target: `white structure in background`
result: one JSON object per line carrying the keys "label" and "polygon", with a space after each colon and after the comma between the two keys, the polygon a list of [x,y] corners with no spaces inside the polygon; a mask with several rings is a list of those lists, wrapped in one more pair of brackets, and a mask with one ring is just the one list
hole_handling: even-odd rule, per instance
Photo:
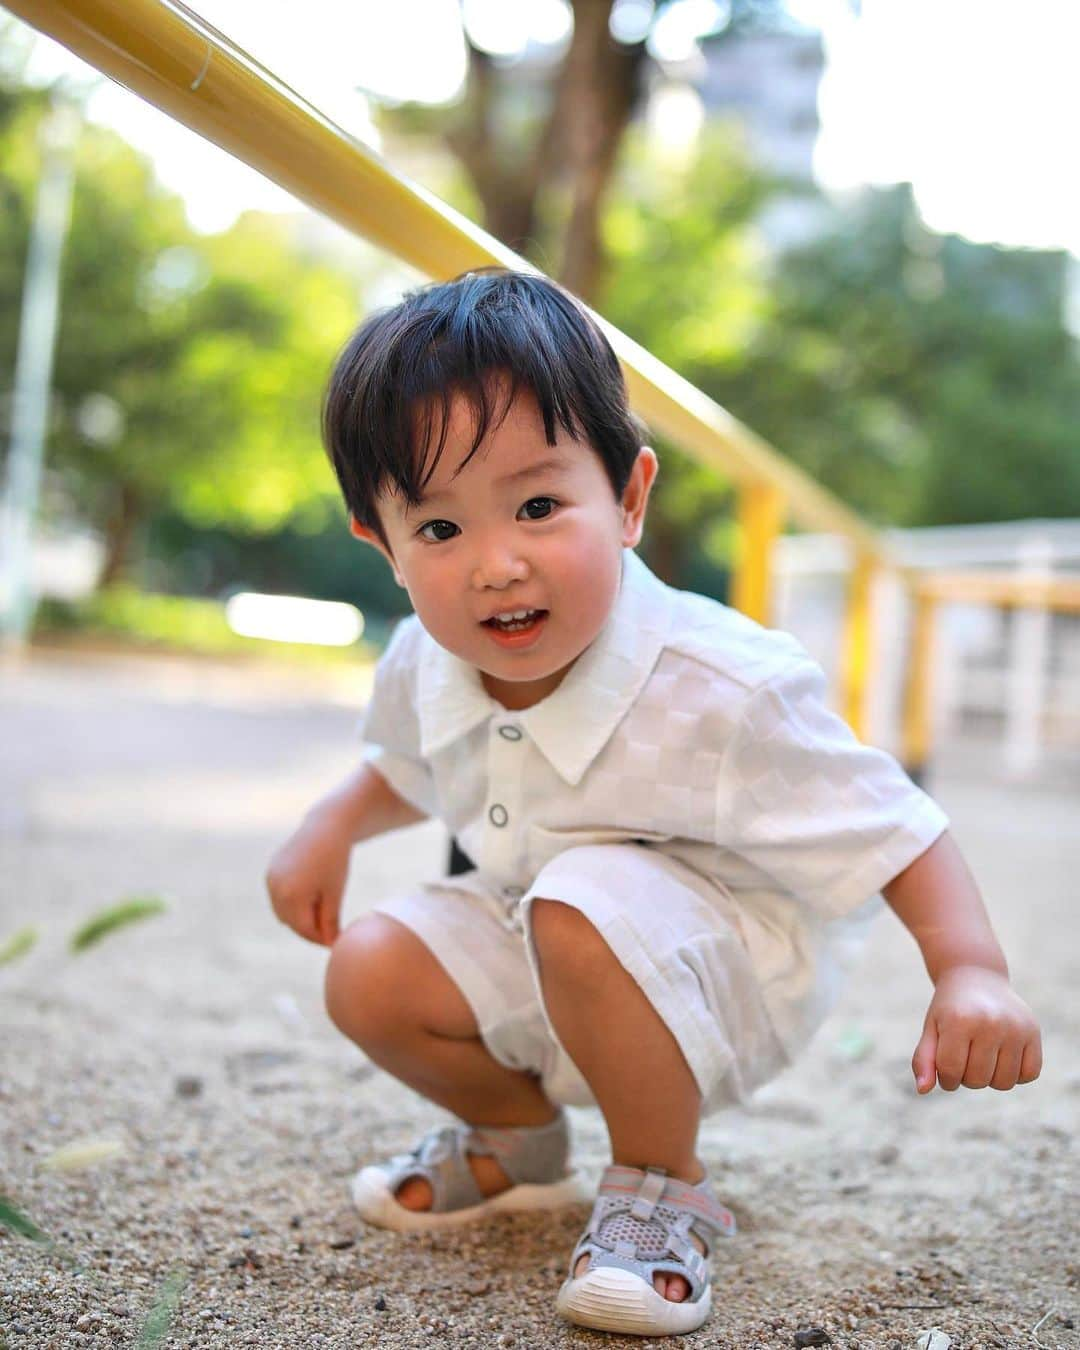
{"label": "white structure in background", "polygon": [[770,29],[702,40],[703,61],[691,80],[703,101],[707,117],[733,117],[739,121],[754,161],[767,172],[789,181],[792,191],[777,198],[763,211],[759,224],[770,245],[777,251],[806,242],[820,231],[825,209],[814,182],[814,153],[820,131],[819,92],[825,66],[823,39],[819,32]]}
{"label": "white structure in background", "polygon": [[[990,736],[1001,746],[1003,767],[1012,776],[1022,776],[1036,768],[1048,747],[1080,750],[1080,616],[1030,608],[1007,610],[991,606],[947,604],[939,607],[932,702],[935,745]],[[1033,520],[891,532],[889,537],[898,559],[916,569],[999,571],[1017,577],[1080,576],[1080,520]],[[785,535],[778,547],[776,625],[794,631],[835,682],[842,641],[848,550],[843,541],[828,535]],[[870,739],[897,750],[909,628],[908,605],[898,581],[885,578],[875,599],[875,674],[870,719]]]}

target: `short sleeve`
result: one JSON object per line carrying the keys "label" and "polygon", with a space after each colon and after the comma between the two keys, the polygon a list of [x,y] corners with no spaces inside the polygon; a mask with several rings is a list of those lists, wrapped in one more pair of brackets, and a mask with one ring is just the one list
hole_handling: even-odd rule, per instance
{"label": "short sleeve", "polygon": [[914,784],[891,755],[860,743],[845,722],[826,707],[824,674],[813,662],[801,659],[752,693],[725,755],[718,794],[717,843],[743,857],[826,918],[837,918],[862,904],[920,856],[948,826],[944,812]]}
{"label": "short sleeve", "polygon": [[376,667],[372,694],[361,721],[360,734],[364,743],[363,759],[374,767],[400,796],[428,815],[436,814],[434,782],[431,770],[420,754],[420,737],[416,698],[417,684],[417,649],[415,628],[418,621],[406,619],[399,624]]}

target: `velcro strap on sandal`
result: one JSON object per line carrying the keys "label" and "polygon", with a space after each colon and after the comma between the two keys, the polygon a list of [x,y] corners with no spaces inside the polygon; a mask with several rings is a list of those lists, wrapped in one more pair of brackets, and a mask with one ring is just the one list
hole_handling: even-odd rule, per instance
{"label": "velcro strap on sandal", "polygon": [[707,1270],[707,1264],[706,1260],[693,1244],[675,1234],[671,1234],[668,1238],[667,1243],[668,1250],[680,1260],[690,1271],[696,1280],[704,1280]]}
{"label": "velcro strap on sandal", "polygon": [[650,1167],[643,1178],[637,1195],[630,1209],[631,1217],[648,1222],[652,1217],[656,1206],[664,1192],[666,1179],[665,1173],[660,1169]]}
{"label": "velcro strap on sandal", "polygon": [[[715,1233],[730,1237],[736,1233],[736,1221],[733,1213],[718,1201],[707,1182],[695,1185],[659,1174],[659,1169],[649,1169],[650,1173],[658,1173],[663,1183],[660,1195],[651,1203],[670,1202],[692,1215],[692,1224],[702,1230],[705,1236]],[[597,1195],[641,1195],[648,1183],[648,1174],[644,1179],[639,1169],[613,1164],[604,1170]]]}

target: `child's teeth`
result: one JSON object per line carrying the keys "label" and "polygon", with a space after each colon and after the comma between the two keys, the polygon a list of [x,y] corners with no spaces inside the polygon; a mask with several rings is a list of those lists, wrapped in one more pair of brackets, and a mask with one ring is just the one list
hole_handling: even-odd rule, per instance
{"label": "child's teeth", "polygon": [[494,622],[503,628],[517,628],[527,626],[527,622],[532,620],[538,615],[539,611],[529,610],[524,610],[495,616]]}

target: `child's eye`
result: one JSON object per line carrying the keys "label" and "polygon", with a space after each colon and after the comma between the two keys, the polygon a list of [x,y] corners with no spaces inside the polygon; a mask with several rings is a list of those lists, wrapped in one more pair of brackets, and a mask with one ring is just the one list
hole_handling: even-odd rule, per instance
{"label": "child's eye", "polygon": [[541,496],[528,500],[522,509],[527,511],[530,508],[538,504],[545,508],[540,515],[529,515],[530,520],[545,519],[557,505],[555,499],[545,496]]}
{"label": "child's eye", "polygon": [[451,531],[456,531],[458,527],[451,522],[443,520],[428,521],[417,530],[417,534],[430,542],[444,542],[453,536],[450,534],[437,535],[433,538],[424,532],[428,530],[436,530],[440,527],[444,527]]}

